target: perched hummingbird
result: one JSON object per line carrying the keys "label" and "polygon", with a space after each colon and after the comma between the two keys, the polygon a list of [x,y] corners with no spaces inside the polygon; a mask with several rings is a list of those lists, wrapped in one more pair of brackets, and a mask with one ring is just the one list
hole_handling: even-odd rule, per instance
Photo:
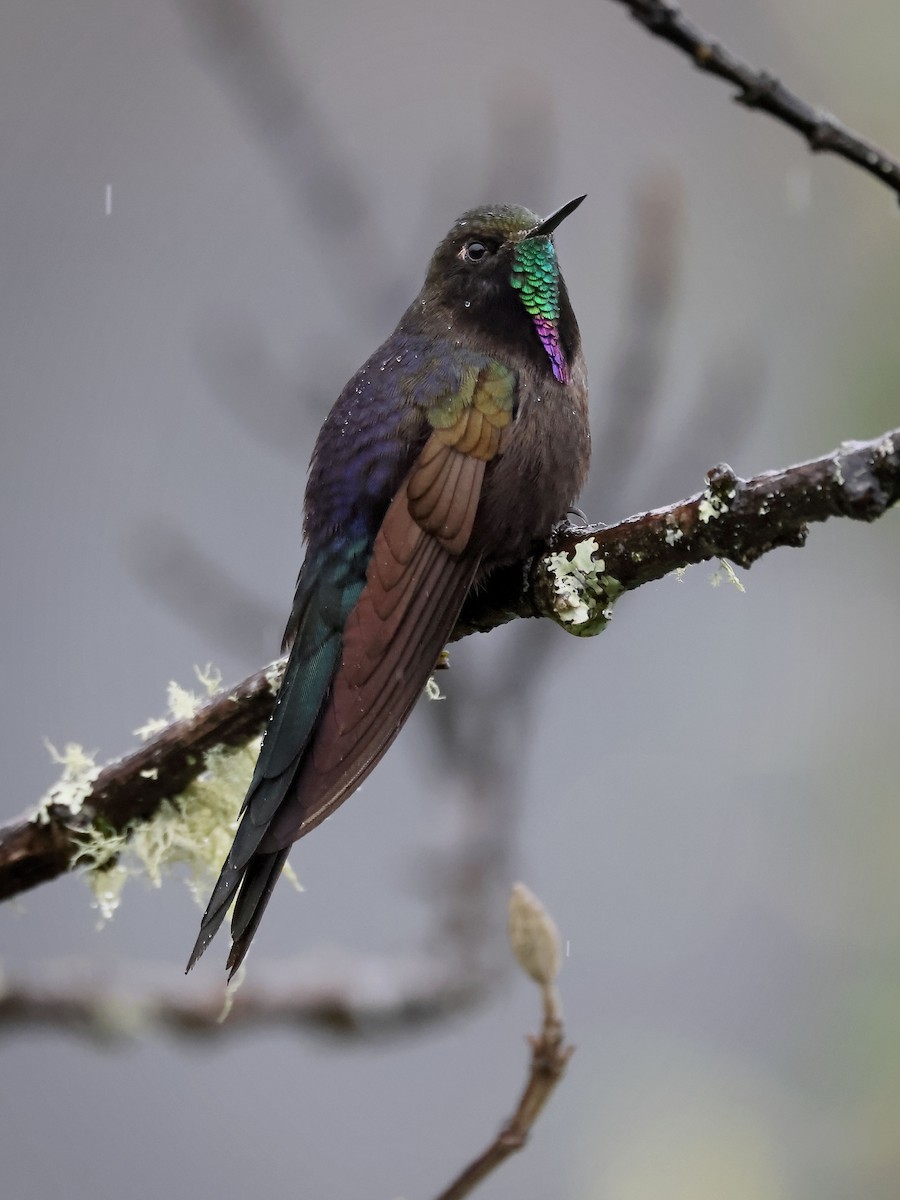
{"label": "perched hummingbird", "polygon": [[292,844],[334,811],[368,776],[393,741],[423,690],[468,594],[497,566],[524,558],[571,506],[585,481],[590,455],[586,376],[579,331],[558,266],[552,233],[582,201],[582,195],[543,220],[523,207],[498,205],[471,210],[458,219],[431,259],[423,288],[390,336],[348,383],[322,426],[312,457],[305,499],[304,534],[307,547],[284,640],[291,654],[242,810],[242,819],[203,918],[188,971],[208,946],[237,895],[231,926],[230,978],[244,958]]}

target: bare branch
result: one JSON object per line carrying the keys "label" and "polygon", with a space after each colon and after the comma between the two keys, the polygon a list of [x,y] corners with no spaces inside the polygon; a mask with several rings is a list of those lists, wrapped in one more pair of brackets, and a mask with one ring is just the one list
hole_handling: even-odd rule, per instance
{"label": "bare branch", "polygon": [[802,134],[813,152],[831,153],[851,162],[880,180],[900,198],[900,163],[875,144],[850,130],[831,114],[812,106],[789,89],[774,75],[755,68],[723,46],[683,14],[678,6],[667,0],[612,0],[627,8],[633,17],[651,33],[676,46],[689,56],[697,67],[733,84],[739,89],[735,100],[746,107],[762,111]]}
{"label": "bare branch", "polygon": [[[838,516],[873,522],[900,499],[900,428],[868,442],[849,442],[820,458],[743,481],[724,465],[709,471],[707,489],[689,499],[630,518],[614,526],[559,526],[535,559],[500,570],[465,604],[453,640],[477,631],[485,631],[519,617],[549,617],[576,635],[599,632],[616,597],[680,568],[706,560],[724,558],[746,568],[776,546],[803,546],[810,524]],[[101,821],[116,832],[152,816],[163,799],[177,795],[204,770],[204,752],[218,745],[238,746],[260,732],[271,711],[280,664],[274,664],[206,703],[192,719],[173,723],[137,751],[104,767],[78,815],[63,807],[49,812],[44,822],[31,815],[0,828],[0,899],[5,899],[69,870],[87,829]],[[577,625],[560,600],[558,572],[550,555],[574,555],[581,547],[591,551],[594,575],[589,596],[590,618]]]}

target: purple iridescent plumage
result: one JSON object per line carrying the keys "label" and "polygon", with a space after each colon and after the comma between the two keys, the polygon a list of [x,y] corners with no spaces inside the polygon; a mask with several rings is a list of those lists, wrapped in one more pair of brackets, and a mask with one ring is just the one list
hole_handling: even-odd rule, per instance
{"label": "purple iridescent plumage", "polygon": [[551,362],[554,376],[561,384],[568,384],[570,380],[570,374],[561,343],[557,323],[541,316],[534,316],[533,318],[538,334]]}

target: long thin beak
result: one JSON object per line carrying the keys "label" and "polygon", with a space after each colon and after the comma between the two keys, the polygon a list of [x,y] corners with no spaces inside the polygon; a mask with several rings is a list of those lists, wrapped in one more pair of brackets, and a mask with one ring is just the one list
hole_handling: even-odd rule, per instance
{"label": "long thin beak", "polygon": [[574,199],[564,205],[542,221],[533,229],[525,235],[526,239],[536,237],[550,235],[566,217],[570,215],[582,202],[586,198],[586,194]]}

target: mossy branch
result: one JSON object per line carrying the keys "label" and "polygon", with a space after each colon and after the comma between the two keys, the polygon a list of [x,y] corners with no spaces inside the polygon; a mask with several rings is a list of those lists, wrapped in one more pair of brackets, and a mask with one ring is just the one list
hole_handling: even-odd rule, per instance
{"label": "mossy branch", "polygon": [[873,522],[900,500],[900,428],[867,442],[846,442],[825,456],[744,480],[722,463],[708,472],[706,489],[686,500],[634,516],[612,526],[563,524],[555,529],[547,544],[531,561],[498,571],[485,588],[468,599],[454,633],[454,639],[522,617],[550,617],[574,634],[594,634],[604,627],[616,598],[674,571],[708,560],[725,559],[747,569],[763,555],[780,546],[803,547],[810,524],[840,517]]}
{"label": "mossy branch", "polygon": [[[614,526],[563,524],[532,559],[497,572],[465,605],[452,640],[524,617],[547,617],[576,635],[593,635],[606,626],[614,602],[624,593],[688,565],[723,558],[745,568],[776,546],[803,546],[811,523],[842,516],[872,522],[900,500],[900,428],[868,442],[848,442],[820,458],[745,480],[723,465],[709,471],[706,489],[691,498],[630,518]],[[103,767],[86,789],[77,806],[50,803],[0,829],[0,899],[6,899],[68,871],[98,828],[128,837],[129,830],[156,815],[164,799],[176,797],[205,770],[207,753],[219,747],[239,747],[261,732],[273,705],[283,663],[276,662],[202,704],[193,716],[168,724],[136,751]]]}
{"label": "mossy branch", "polygon": [[98,828],[109,834],[124,835],[134,825],[154,817],[166,799],[178,796],[206,769],[206,753],[219,748],[239,748],[262,731],[276,696],[284,663],[276,662],[244,679],[236,688],[220,693],[197,708],[193,715],[172,721],[148,738],[139,749],[104,766],[75,805],[63,799],[54,804],[52,796],[34,811],[0,828],[0,900],[9,898],[69,871]]}

